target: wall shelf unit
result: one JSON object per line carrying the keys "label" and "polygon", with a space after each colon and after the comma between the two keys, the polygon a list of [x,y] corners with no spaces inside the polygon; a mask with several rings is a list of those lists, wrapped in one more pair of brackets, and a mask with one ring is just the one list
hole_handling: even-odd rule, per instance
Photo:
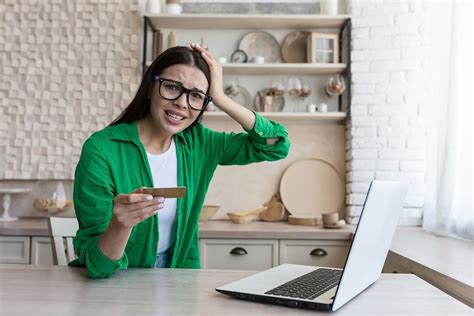
{"label": "wall shelf unit", "polygon": [[[336,123],[344,121],[347,116],[345,112],[329,112],[325,113],[285,112],[257,112],[266,118],[278,121],[305,122],[331,122]],[[219,121],[225,119],[232,120],[228,115],[222,112],[205,112],[203,120],[208,121]]]}
{"label": "wall shelf unit", "polygon": [[[333,16],[301,14],[258,14],[254,15],[242,14],[181,14],[177,15],[164,14],[146,15],[144,19],[144,47],[148,49],[147,40],[147,33],[165,29],[177,30],[211,30],[215,31],[236,30],[313,30],[331,30],[339,33],[339,47],[340,63],[267,63],[263,64],[245,63],[241,64],[235,63],[227,63],[223,65],[223,76],[316,76],[314,77],[344,74],[346,81],[346,91],[338,99],[336,108],[327,113],[284,112],[276,113],[263,113],[265,117],[288,121],[303,122],[323,121],[334,123],[344,122],[350,115],[350,102],[351,80],[350,57],[351,20],[349,15],[341,15]],[[216,121],[223,119],[227,116],[222,113],[206,112],[207,120]],[[148,59],[151,54],[144,48],[142,64],[144,71],[151,63]]]}
{"label": "wall shelf unit", "polygon": [[342,28],[350,16],[346,15],[331,16],[317,15],[299,15],[294,14],[290,15],[274,15],[268,14],[264,15],[230,14],[183,14],[177,15],[159,14],[157,15],[147,15],[148,18],[155,28],[192,29],[288,29],[329,28]]}

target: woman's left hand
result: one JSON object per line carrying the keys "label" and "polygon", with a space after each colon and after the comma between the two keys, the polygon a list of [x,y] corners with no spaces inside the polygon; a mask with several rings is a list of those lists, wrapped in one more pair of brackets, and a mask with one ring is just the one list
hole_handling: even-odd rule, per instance
{"label": "woman's left hand", "polygon": [[204,49],[197,44],[193,43],[191,45],[192,49],[201,54],[201,55],[208,65],[210,70],[211,80],[211,85],[208,93],[213,99],[214,104],[219,105],[220,101],[225,95],[223,91],[223,72],[222,67],[209,52]]}

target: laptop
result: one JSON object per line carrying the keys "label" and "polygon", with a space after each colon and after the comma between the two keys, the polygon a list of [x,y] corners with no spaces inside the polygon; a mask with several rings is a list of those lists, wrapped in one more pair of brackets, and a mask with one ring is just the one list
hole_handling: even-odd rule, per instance
{"label": "laptop", "polygon": [[363,208],[343,269],[290,264],[284,264],[216,288],[218,292],[240,299],[305,309],[335,311],[367,288],[379,278],[397,226],[408,188],[408,184],[404,183],[381,181],[372,181]]}

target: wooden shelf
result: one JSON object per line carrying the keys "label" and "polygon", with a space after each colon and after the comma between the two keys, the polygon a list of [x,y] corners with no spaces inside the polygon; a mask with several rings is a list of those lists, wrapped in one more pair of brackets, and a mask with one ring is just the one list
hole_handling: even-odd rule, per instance
{"label": "wooden shelf", "polygon": [[[347,65],[342,63],[328,64],[317,64],[295,63],[280,63],[264,64],[242,63],[229,63],[223,65],[223,74],[226,75],[318,75],[341,74],[347,69]],[[148,67],[152,62],[147,62]]]}
{"label": "wooden shelf", "polygon": [[290,15],[261,15],[225,14],[181,14],[177,15],[163,14],[147,15],[155,28],[160,29],[164,28],[181,29],[281,29],[296,28],[300,29],[323,28],[341,28],[349,17],[351,16],[347,15],[327,16],[323,15],[302,15],[298,14]]}
{"label": "wooden shelf", "polygon": [[343,73],[346,69],[347,65],[342,63],[332,64],[316,64],[294,63],[263,64],[262,64],[243,63],[245,64],[223,64],[223,73],[230,75],[314,75],[337,74]]}
{"label": "wooden shelf", "polygon": [[[328,122],[341,122],[346,118],[347,114],[344,112],[328,112],[324,113],[288,112],[258,112],[263,116],[269,119],[271,119],[282,121],[313,122],[315,121]],[[221,121],[227,119],[231,119],[226,113],[222,112],[204,112],[204,121]]]}

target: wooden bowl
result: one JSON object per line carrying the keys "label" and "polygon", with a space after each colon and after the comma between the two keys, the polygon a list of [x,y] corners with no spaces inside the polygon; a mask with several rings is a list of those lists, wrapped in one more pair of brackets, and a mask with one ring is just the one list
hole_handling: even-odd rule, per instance
{"label": "wooden bowl", "polygon": [[231,213],[227,213],[227,216],[230,218],[233,223],[238,224],[246,224],[254,220],[257,217],[253,214],[242,216]]}
{"label": "wooden bowl", "polygon": [[231,220],[233,223],[240,224],[245,224],[250,222],[255,219],[256,219],[260,218],[258,214],[266,210],[268,206],[261,206],[259,207],[245,210],[237,212],[233,212],[227,213],[227,215]]}
{"label": "wooden bowl", "polygon": [[200,216],[199,221],[200,222],[204,222],[208,220],[214,216],[217,212],[219,210],[220,206],[216,205],[203,205]]}

